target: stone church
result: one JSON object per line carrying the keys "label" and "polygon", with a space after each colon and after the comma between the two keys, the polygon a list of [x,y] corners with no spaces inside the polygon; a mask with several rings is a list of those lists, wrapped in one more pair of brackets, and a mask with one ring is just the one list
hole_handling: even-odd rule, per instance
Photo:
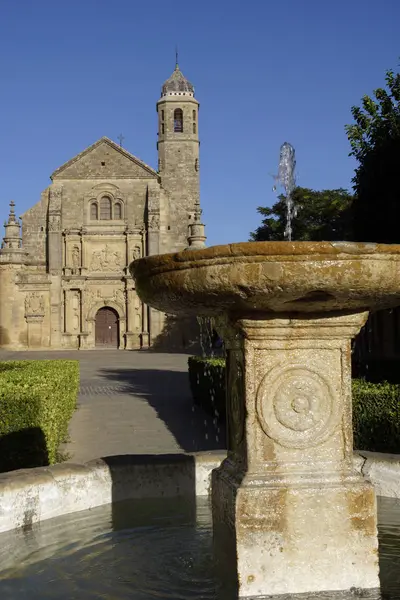
{"label": "stone church", "polygon": [[158,122],[158,169],[154,169],[105,136],[57,169],[51,176],[51,184],[42,193],[39,202],[22,215],[22,229],[12,201],[0,254],[0,347],[11,349],[82,349],[105,348],[136,349],[153,345],[165,332],[167,316],[142,304],[136,293],[128,268],[130,262],[142,256],[184,250],[187,246],[202,247],[205,240],[199,200],[199,141],[198,124],[199,102],[195,99],[193,85],[184,77],[177,64],[173,74],[164,84],[157,104]]}

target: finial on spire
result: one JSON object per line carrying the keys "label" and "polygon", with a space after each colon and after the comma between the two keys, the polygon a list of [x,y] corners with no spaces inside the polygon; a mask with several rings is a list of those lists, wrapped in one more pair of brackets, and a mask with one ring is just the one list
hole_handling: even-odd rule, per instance
{"label": "finial on spire", "polygon": [[9,204],[10,208],[9,216],[8,221],[9,224],[16,223],[15,208],[15,203],[12,199]]}
{"label": "finial on spire", "polygon": [[200,249],[205,247],[206,236],[205,233],[205,226],[201,221],[201,217],[202,211],[200,206],[200,202],[196,199],[194,207],[194,217],[193,221],[189,226],[188,247],[185,249],[189,250]]}
{"label": "finial on spire", "polygon": [[176,69],[179,68],[178,61],[178,47],[176,44],[175,49],[175,57],[176,59],[175,64],[176,62],[175,67]]}
{"label": "finial on spire", "polygon": [[5,253],[8,253],[16,251],[20,251],[22,247],[22,241],[20,233],[20,223],[15,214],[15,204],[13,200],[9,203],[10,209],[8,220],[4,224],[5,230],[5,234],[1,248],[1,256],[4,257]]}
{"label": "finial on spire", "polygon": [[197,200],[196,200],[194,208],[194,222],[198,223],[202,222],[201,221],[202,210],[200,206],[200,202]]}

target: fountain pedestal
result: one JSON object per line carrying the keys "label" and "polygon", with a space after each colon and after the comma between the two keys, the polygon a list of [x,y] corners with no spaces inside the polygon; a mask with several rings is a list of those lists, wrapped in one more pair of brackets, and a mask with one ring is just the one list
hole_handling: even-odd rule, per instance
{"label": "fountain pedestal", "polygon": [[227,345],[227,410],[229,445],[228,457],[213,476],[212,504],[216,537],[222,543],[217,547],[231,550],[228,556],[220,556],[226,567],[232,560],[237,571],[237,596],[242,597],[379,587],[375,493],[372,486],[353,471],[351,396],[351,340],[365,323],[367,312],[339,315],[277,315],[267,318],[231,321],[223,331]]}

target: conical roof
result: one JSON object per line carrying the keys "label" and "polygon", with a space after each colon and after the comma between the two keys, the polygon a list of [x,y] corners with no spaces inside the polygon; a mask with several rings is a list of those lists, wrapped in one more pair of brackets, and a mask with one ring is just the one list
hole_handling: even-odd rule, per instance
{"label": "conical roof", "polygon": [[194,87],[186,78],[181,71],[177,62],[174,72],[164,83],[162,87],[162,95],[164,96],[170,94],[182,93],[194,95]]}

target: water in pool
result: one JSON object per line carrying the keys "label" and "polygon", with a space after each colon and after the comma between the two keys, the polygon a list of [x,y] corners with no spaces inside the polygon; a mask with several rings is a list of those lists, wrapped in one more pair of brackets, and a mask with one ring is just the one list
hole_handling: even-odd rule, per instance
{"label": "water in pool", "polygon": [[[208,499],[197,498],[197,507],[187,501],[173,500],[129,501],[47,521],[27,531],[10,532],[0,535],[0,600],[44,600],[48,598],[56,600],[152,600],[210,600],[221,597],[213,564],[211,514]],[[385,600],[400,600],[400,500],[379,499],[380,553],[382,596]]]}

